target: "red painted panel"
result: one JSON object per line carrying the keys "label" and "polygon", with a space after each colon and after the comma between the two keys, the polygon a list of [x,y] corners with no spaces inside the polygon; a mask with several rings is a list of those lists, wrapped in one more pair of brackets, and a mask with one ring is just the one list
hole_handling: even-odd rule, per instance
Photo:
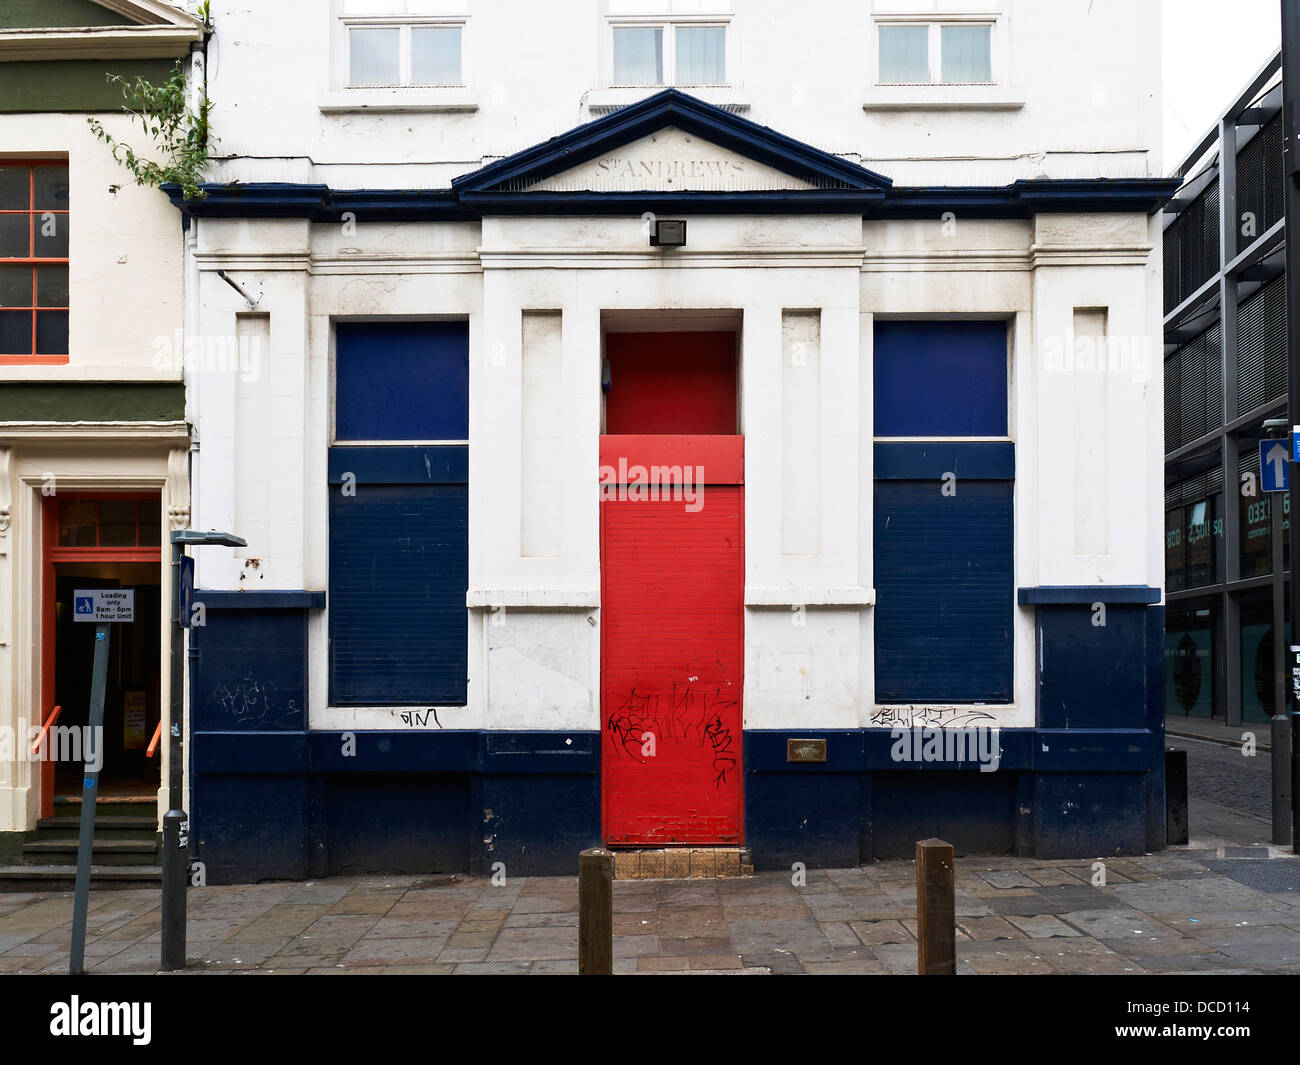
{"label": "red painted panel", "polygon": [[636,501],[610,498],[602,502],[602,778],[604,833],[608,843],[649,845],[742,843],[743,839],[741,765],[743,661],[743,487],[711,485],[703,489],[702,506],[688,511],[680,500]]}
{"label": "red painted panel", "polygon": [[744,479],[744,436],[662,436],[618,435],[600,437],[600,462],[602,467],[614,472],[609,478],[602,472],[602,483],[628,484],[630,470],[637,466],[648,468],[655,466],[689,466],[702,472],[698,479],[700,484],[742,484]]}
{"label": "red painted panel", "polygon": [[606,335],[606,356],[610,362],[611,386],[606,395],[606,433],[614,435],[733,435],[737,433],[737,370],[736,333],[732,332],[662,332],[654,333],[610,333]]}

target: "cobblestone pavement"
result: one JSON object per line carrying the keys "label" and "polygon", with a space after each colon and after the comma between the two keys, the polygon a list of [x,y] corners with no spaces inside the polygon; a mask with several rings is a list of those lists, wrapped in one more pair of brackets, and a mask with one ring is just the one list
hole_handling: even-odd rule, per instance
{"label": "cobblestone pavement", "polygon": [[[1105,862],[1106,885],[1093,887],[1093,863],[982,857],[957,860],[958,959],[960,973],[1300,973],[1300,858],[1197,841],[1192,847]],[[577,885],[575,877],[512,878],[502,887],[480,878],[374,877],[190,889],[188,935],[189,971],[280,973],[574,973],[577,967]],[[914,865],[898,859],[855,869],[808,871],[805,887],[795,887],[788,872],[766,872],[751,878],[683,881],[621,881],[614,883],[616,972],[755,974],[914,973],[916,967]],[[96,891],[91,898],[86,966],[102,973],[153,973],[159,962],[159,899],[156,891]],[[0,894],[0,972],[66,972],[72,907],[71,894]]]}
{"label": "cobblestone pavement", "polygon": [[[1188,797],[1211,801],[1235,812],[1264,821],[1271,819],[1271,754],[1267,751],[1259,751],[1252,757],[1243,756],[1241,745],[1231,746],[1207,740],[1167,736],[1167,746],[1186,751],[1188,758]],[[1267,726],[1254,730],[1261,741],[1267,742],[1269,733]],[[1244,731],[1253,731],[1249,728],[1235,730],[1238,740]]]}

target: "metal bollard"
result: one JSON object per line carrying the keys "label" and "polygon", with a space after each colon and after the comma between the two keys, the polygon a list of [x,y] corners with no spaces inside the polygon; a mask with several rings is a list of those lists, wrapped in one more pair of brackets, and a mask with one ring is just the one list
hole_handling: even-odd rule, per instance
{"label": "metal bollard", "polygon": [[1187,773],[1187,752],[1167,747],[1165,754],[1166,835],[1167,845],[1186,845],[1189,840]]}
{"label": "metal bollard", "polygon": [[1285,712],[1271,717],[1272,826],[1271,843],[1285,845],[1291,842],[1292,829],[1291,792],[1291,724]]}

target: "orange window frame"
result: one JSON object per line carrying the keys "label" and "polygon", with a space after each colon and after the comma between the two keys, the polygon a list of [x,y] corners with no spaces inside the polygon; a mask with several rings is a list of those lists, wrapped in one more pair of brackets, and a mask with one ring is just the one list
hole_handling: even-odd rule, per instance
{"label": "orange window frame", "polygon": [[36,216],[47,214],[70,216],[70,209],[51,209],[38,211],[35,206],[35,183],[36,169],[44,167],[68,170],[67,160],[21,159],[0,159],[0,167],[26,167],[28,171],[28,197],[26,210],[0,208],[0,215],[25,215],[28,219],[28,253],[26,257],[0,257],[0,265],[30,265],[32,273],[32,305],[27,307],[4,307],[8,311],[31,311],[31,351],[25,354],[0,354],[0,365],[64,365],[70,363],[70,353],[54,354],[37,354],[37,311],[59,311],[70,312],[70,307],[38,306],[37,287],[37,269],[41,266],[69,265],[69,257],[37,257],[35,245]]}

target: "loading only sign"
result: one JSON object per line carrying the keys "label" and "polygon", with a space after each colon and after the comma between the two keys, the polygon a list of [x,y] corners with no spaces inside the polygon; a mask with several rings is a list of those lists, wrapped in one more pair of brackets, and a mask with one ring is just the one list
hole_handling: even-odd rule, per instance
{"label": "loading only sign", "polygon": [[104,623],[133,622],[134,606],[134,590],[106,589],[96,590],[74,590],[74,621],[79,622]]}

